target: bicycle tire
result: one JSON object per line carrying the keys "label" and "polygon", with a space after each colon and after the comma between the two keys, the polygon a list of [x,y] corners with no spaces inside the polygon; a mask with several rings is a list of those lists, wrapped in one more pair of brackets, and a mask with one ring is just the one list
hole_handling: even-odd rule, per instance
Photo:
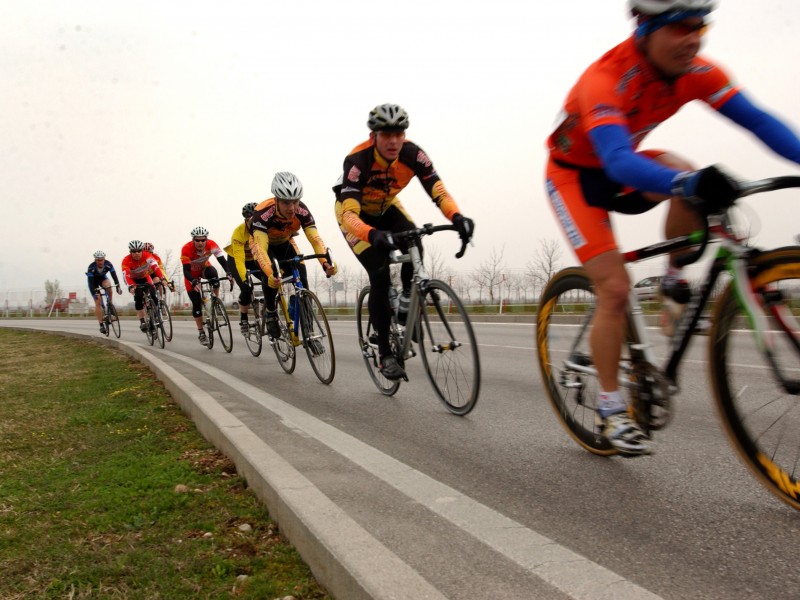
{"label": "bicycle tire", "polygon": [[232,329],[228,315],[221,300],[215,296],[212,299],[212,310],[214,314],[214,318],[215,328],[220,341],[223,347],[228,354],[232,351],[233,343]]}
{"label": "bicycle tire", "polygon": [[333,381],[335,374],[335,352],[332,335],[324,309],[318,298],[313,292],[304,289],[298,292],[302,340],[313,371],[321,382],[327,385]]}
{"label": "bicycle tire", "polygon": [[117,338],[121,338],[121,326],[119,320],[118,314],[116,308],[114,304],[109,303],[107,306],[107,312],[106,316],[107,322],[107,329],[113,330],[114,334]]}
{"label": "bicycle tire", "polygon": [[260,299],[254,299],[252,303],[254,320],[249,322],[248,333],[244,336],[246,345],[252,356],[257,357],[261,354],[263,344],[262,315],[263,311]]}
{"label": "bicycle tire", "polygon": [[[536,327],[537,358],[546,393],[559,421],[573,439],[585,449],[594,454],[605,456],[617,454],[617,450],[611,445],[602,433],[597,415],[597,399],[599,391],[599,382],[596,375],[587,374],[570,368],[565,364],[567,358],[582,366],[593,365],[589,343],[589,322],[594,310],[595,298],[590,281],[583,268],[571,267],[556,273],[547,284],[540,298]],[[626,350],[625,344],[622,351],[624,360]]]}
{"label": "bicycle tire", "polygon": [[145,319],[146,329],[145,334],[149,345],[153,346],[156,340],[155,326],[152,313],[152,309],[149,303],[146,303],[145,308]]}
{"label": "bicycle tire", "polygon": [[418,344],[424,368],[436,395],[450,412],[459,416],[465,416],[474,409],[480,393],[481,373],[477,340],[468,315],[460,299],[449,285],[433,278],[421,287],[419,317],[416,324]]}
{"label": "bicycle tire", "polygon": [[[377,344],[370,341],[370,337],[374,337],[375,332],[369,319],[368,299],[370,291],[370,286],[366,286],[361,291],[358,298],[356,312],[358,341],[362,356],[371,379],[382,395],[391,396],[398,391],[401,382],[397,380],[389,380],[382,376],[380,369],[380,361]],[[393,328],[395,326],[393,317]]]}
{"label": "bicycle tire", "polygon": [[162,328],[165,333],[165,338],[167,342],[171,342],[173,337],[173,328],[171,315],[171,311],[164,299],[159,301],[160,316],[162,324]]}
{"label": "bicycle tire", "polygon": [[206,346],[209,350],[213,349],[214,343],[214,333],[217,327],[215,315],[209,304],[210,300],[208,300],[204,303],[203,312],[203,321],[207,336],[207,342]]}
{"label": "bicycle tire", "polygon": [[[271,338],[271,345],[281,367],[287,374],[293,373],[296,365],[296,352],[288,322],[288,314],[286,310],[284,297],[280,294],[277,299],[279,308],[278,323],[281,332],[280,336],[276,339]],[[264,325],[266,329],[266,323]]]}
{"label": "bicycle tire", "polygon": [[[780,384],[769,361],[752,334],[743,328],[745,314],[731,282],[716,302],[709,342],[709,365],[715,402],[729,440],[746,466],[771,493],[795,509],[800,510],[800,407],[797,394],[786,391]],[[796,382],[800,361],[800,327],[797,316],[800,305],[800,247],[790,247],[762,253],[748,261],[749,284],[768,318],[775,350],[772,360],[781,367],[784,375],[793,376]],[[789,321],[790,328],[781,327]],[[777,313],[781,307],[786,313]]]}
{"label": "bicycle tire", "polygon": [[158,342],[159,347],[163,349],[165,346],[165,335],[162,321],[158,306],[154,303],[150,303],[147,308],[148,320],[149,326],[155,342]]}

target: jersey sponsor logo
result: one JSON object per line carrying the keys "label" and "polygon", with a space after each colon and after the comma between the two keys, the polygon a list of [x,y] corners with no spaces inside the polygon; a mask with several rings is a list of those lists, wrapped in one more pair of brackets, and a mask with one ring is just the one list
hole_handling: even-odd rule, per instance
{"label": "jersey sponsor logo", "polygon": [[729,83],[719,90],[713,94],[707,99],[708,103],[712,105],[718,101],[733,89],[733,86]]}
{"label": "jersey sponsor logo", "polygon": [[623,116],[622,112],[615,106],[604,104],[595,105],[590,112],[590,117],[593,119],[599,119],[607,117],[615,117],[622,118]]}
{"label": "jersey sponsor logo", "polygon": [[618,95],[622,95],[636,76],[640,73],[640,65],[635,65],[632,67],[622,75],[618,83],[616,88],[616,92]]}
{"label": "jersey sponsor logo", "polygon": [[361,173],[360,169],[354,164],[349,171],[347,177],[348,180],[355,183],[359,180]]}
{"label": "jersey sponsor logo", "polygon": [[547,190],[557,216],[560,221],[570,243],[576,249],[580,248],[586,244],[586,239],[582,236],[564,203],[562,197],[549,178],[546,180]]}
{"label": "jersey sponsor logo", "polygon": [[431,160],[427,156],[423,150],[419,150],[417,154],[416,160],[421,164],[429,168],[432,164]]}

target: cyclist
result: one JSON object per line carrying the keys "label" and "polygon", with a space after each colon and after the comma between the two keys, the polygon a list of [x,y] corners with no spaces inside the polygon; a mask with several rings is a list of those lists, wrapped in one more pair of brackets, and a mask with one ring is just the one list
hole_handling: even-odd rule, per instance
{"label": "cyclist", "polygon": [[[153,244],[149,242],[144,242],[145,251],[153,256],[164,275],[164,283],[169,287],[170,291],[174,292],[175,288],[174,284],[169,278],[163,262],[160,256],[155,253]],[[162,280],[154,276],[153,280],[155,285],[162,284]]]}
{"label": "cyclist", "polygon": [[250,221],[257,203],[252,202],[244,205],[242,209],[243,222],[234,229],[231,238],[231,243],[223,249],[228,255],[228,262],[229,270],[240,290],[239,300],[240,318],[240,328],[243,335],[247,335],[249,330],[248,317],[249,307],[253,298],[253,287],[247,283],[246,270],[252,270],[260,276],[259,264],[253,258],[250,247],[251,233]]}
{"label": "cyclist", "polygon": [[214,255],[223,269],[228,279],[232,281],[225,254],[216,242],[208,238],[209,231],[202,226],[193,228],[190,233],[192,240],[183,246],[181,252],[185,287],[192,304],[192,312],[198,331],[199,342],[203,345],[208,345],[208,340],[203,329],[201,297],[200,288],[200,279],[204,278],[211,282],[214,294],[218,296],[220,285],[217,270],[209,262],[210,257]]}
{"label": "cyclist", "polygon": [[129,253],[122,261],[121,269],[129,292],[134,295],[135,308],[140,321],[140,329],[146,333],[147,327],[145,320],[143,289],[136,285],[151,284],[149,292],[154,302],[156,301],[155,290],[151,273],[158,277],[163,278],[163,273],[153,257],[144,251],[144,243],[139,240],[133,240],[128,244]]}
{"label": "cyclist", "polygon": [[[409,125],[408,113],[396,104],[381,104],[370,111],[367,124],[370,130],[369,139],[355,147],[344,160],[342,182],[335,205],[336,218],[345,239],[359,261],[368,273],[371,289],[368,300],[370,317],[377,333],[382,374],[388,379],[395,380],[405,377],[405,372],[392,355],[389,340],[389,326],[391,318],[389,291],[391,285],[388,259],[390,251],[397,249],[407,252],[407,244],[393,242],[391,233],[412,229],[416,227],[397,196],[415,176],[446,218],[456,225],[461,239],[466,242],[470,240],[474,231],[474,222],[461,214],[455,201],[449,194],[427,155],[413,142],[406,140],[406,130]],[[403,303],[407,302],[410,292],[413,269],[411,263],[404,263],[401,268]]]}
{"label": "cyclist", "polygon": [[[630,280],[618,250],[609,219],[609,212],[641,214],[665,199],[670,201],[665,230],[667,238],[688,233],[703,224],[698,212],[711,213],[726,207],[737,197],[738,183],[715,166],[698,169],[675,154],[653,149],[636,151],[645,136],[689,101],[702,100],[724,116],[747,129],[779,155],[800,163],[800,140],[786,125],[760,108],[756,107],[718,65],[698,55],[708,14],[714,9],[714,0],[629,0],[629,7],[637,25],[632,36],[602,56],[583,73],[566,98],[561,121],[548,139],[550,155],[547,167],[546,186],[552,207],[569,241],[593,283],[597,301],[590,341],[601,389],[597,407],[604,434],[623,455],[649,454],[650,444],[627,411],[627,403],[618,390],[617,378],[618,364],[626,327],[626,310]],[[688,288],[672,257],[661,291],[676,300],[688,300]]]}
{"label": "cyclist", "polygon": [[118,276],[113,266],[110,261],[106,260],[106,254],[100,249],[93,254],[94,261],[88,265],[86,276],[87,274],[88,285],[90,292],[94,298],[96,315],[99,323],[100,333],[107,334],[101,303],[100,294],[94,291],[101,286],[108,290],[108,300],[111,304],[113,294],[111,290],[111,283],[108,278],[109,274],[112,277],[118,294],[122,294]]}
{"label": "cyclist", "polygon": [[[281,273],[273,273],[271,259],[286,260],[298,255],[298,248],[293,238],[302,229],[316,254],[324,254],[327,248],[318,231],[314,218],[306,204],[301,201],[303,194],[303,186],[299,179],[291,172],[277,172],[274,177],[271,186],[273,197],[263,201],[254,208],[251,224],[252,233],[251,250],[254,258],[267,278],[265,293],[266,322],[269,335],[275,339],[281,335],[277,319],[276,298],[280,282]],[[327,262],[323,257],[319,261],[326,276],[331,277],[337,272],[337,266]],[[300,262],[298,269],[303,287],[309,289],[306,266]]]}

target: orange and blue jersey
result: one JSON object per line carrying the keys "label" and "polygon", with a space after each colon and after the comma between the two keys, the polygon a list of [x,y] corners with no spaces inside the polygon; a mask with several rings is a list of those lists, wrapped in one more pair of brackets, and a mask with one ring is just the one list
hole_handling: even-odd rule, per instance
{"label": "orange and blue jersey", "polygon": [[141,258],[136,261],[130,253],[123,259],[121,266],[123,277],[128,287],[144,280],[152,284],[151,272],[164,280],[164,275],[154,258],[149,252],[143,252]]}

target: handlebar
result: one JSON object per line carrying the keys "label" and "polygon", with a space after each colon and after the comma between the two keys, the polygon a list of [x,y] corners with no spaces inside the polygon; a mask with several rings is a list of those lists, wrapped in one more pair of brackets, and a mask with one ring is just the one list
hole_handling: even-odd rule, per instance
{"label": "handlebar", "polygon": [[[439,225],[434,226],[432,223],[426,223],[422,227],[404,231],[394,232],[390,235],[390,238],[403,239],[418,239],[425,235],[431,235],[434,233],[441,231],[458,231],[457,227],[453,224]],[[461,246],[455,257],[458,259],[462,257],[465,253],[468,242],[462,241]]]}

